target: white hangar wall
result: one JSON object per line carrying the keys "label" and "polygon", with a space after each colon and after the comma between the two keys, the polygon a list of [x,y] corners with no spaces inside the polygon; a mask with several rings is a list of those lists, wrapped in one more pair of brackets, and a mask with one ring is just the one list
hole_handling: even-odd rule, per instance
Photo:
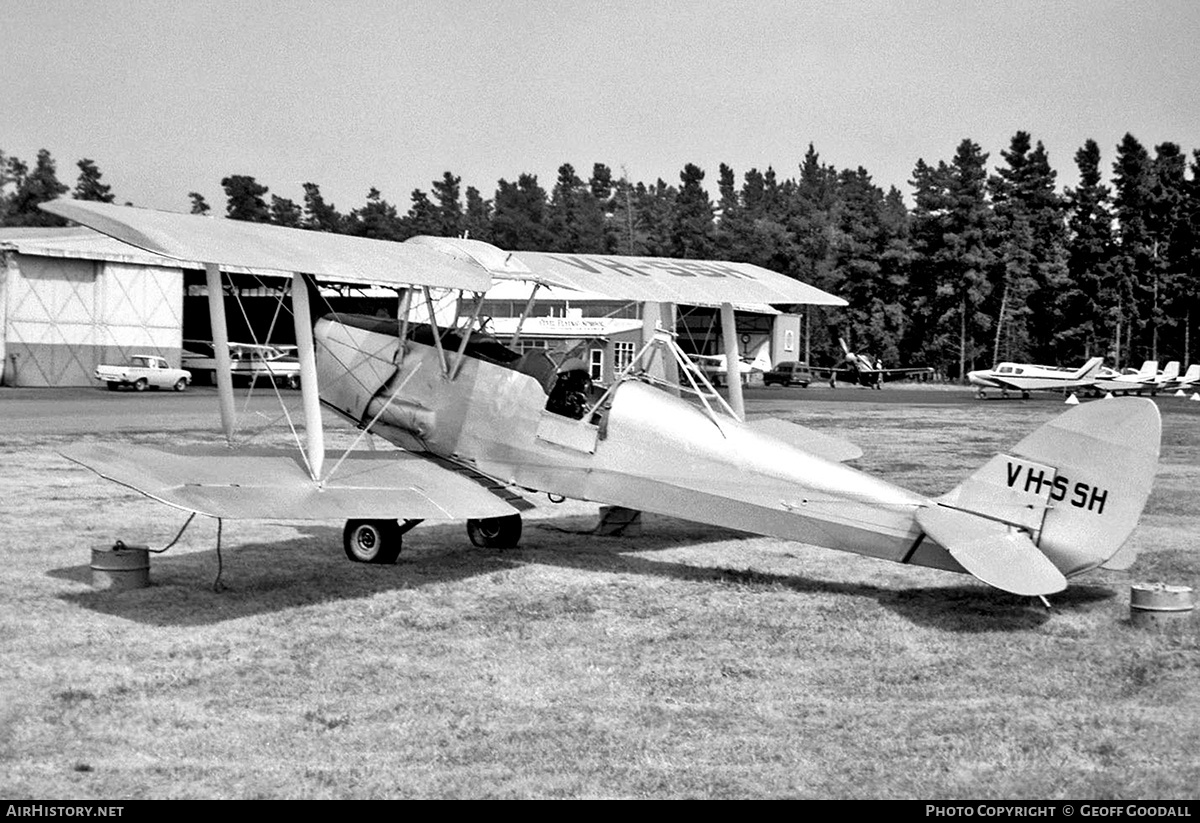
{"label": "white hangar wall", "polygon": [[0,379],[8,386],[95,386],[94,369],[100,362],[121,363],[134,352],[159,354],[177,367],[182,349],[183,269],[138,263],[16,253],[9,250],[0,284],[0,328],[4,328],[0,351]]}

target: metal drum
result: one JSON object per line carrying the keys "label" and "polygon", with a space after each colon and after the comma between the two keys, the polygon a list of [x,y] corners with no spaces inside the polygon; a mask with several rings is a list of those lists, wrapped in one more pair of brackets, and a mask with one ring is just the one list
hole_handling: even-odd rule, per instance
{"label": "metal drum", "polygon": [[118,542],[112,546],[94,547],[92,551],[91,572],[93,587],[97,589],[115,589],[120,590],[147,587],[149,583],[149,552],[147,546],[131,546]]}
{"label": "metal drum", "polygon": [[1132,625],[1144,628],[1157,628],[1181,624],[1187,621],[1192,614],[1195,605],[1192,587],[1157,583],[1152,584],[1135,584],[1131,587],[1130,614]]}

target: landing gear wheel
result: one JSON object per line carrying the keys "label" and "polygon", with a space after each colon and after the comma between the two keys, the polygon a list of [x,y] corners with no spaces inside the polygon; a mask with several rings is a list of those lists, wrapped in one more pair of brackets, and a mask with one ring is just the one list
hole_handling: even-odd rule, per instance
{"label": "landing gear wheel", "polygon": [[188,382],[186,378],[181,378],[177,380],[173,387],[174,391],[179,392],[185,391],[188,385]]}
{"label": "landing gear wheel", "polygon": [[145,378],[141,378],[136,381],[133,385],[134,390],[140,392],[144,392],[148,387],[148,382]]}
{"label": "landing gear wheel", "polygon": [[346,523],[343,534],[344,552],[351,561],[375,564],[394,564],[401,551],[403,533],[397,520],[351,520]]}
{"label": "landing gear wheel", "polygon": [[506,516],[480,519],[468,519],[467,524],[467,529],[470,540],[473,545],[480,548],[492,548],[496,549],[515,548],[519,542],[522,530],[522,521],[519,513]]}

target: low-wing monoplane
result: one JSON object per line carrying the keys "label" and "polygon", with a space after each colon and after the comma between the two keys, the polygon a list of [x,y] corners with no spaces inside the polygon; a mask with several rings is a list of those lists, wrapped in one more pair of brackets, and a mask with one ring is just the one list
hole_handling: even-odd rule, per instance
{"label": "low-wing monoplane", "polygon": [[[844,464],[862,453],[846,441],[780,420],[747,421],[737,402],[726,402],[688,362],[670,330],[654,330],[618,377],[601,392],[547,368],[539,351],[519,353],[477,327],[479,302],[451,328],[439,325],[430,295],[431,286],[481,293],[492,278],[512,277],[643,301],[700,301],[721,305],[728,357],[737,357],[733,301],[842,304],[839,299],[753,265],[725,262],[502,251],[479,241],[427,237],[397,244],[75,201],[55,201],[46,209],[159,255],[205,262],[217,356],[226,348],[219,266],[232,264],[290,272],[306,435],[296,453],[219,447],[184,452],[84,443],[64,454],[102,475],[183,510],[220,518],[345,521],[344,550],[353,561],[394,562],[406,531],[422,519],[465,519],[474,545],[511,547],[519,541],[524,494],[538,492],[651,512],[911,564],[968,573],[993,586],[1022,595],[1044,595],[1065,589],[1067,578],[1113,562],[1139,518],[1156,471],[1161,427],[1156,405],[1136,397],[1079,406],[1048,422],[939,498],[911,492]],[[308,285],[314,277],[405,285],[397,318],[327,314],[312,325]],[[366,434],[378,435],[399,448],[390,452],[352,449],[325,457],[320,403]],[[218,397],[227,438],[231,429],[232,395],[227,370],[218,369]],[[676,363],[680,386],[654,376],[659,359]],[[429,309],[422,323],[413,320],[410,309],[421,301]]]}
{"label": "low-wing monoplane", "polygon": [[1090,358],[1080,369],[1009,362],[1004,362],[991,369],[977,370],[968,373],[969,383],[977,387],[977,396],[984,399],[987,388],[1000,388],[1002,397],[1007,397],[1010,392],[1020,392],[1023,398],[1028,398],[1030,392],[1036,390],[1069,391],[1094,387],[1103,362],[1101,357]]}
{"label": "low-wing monoplane", "polygon": [[1192,389],[1200,385],[1200,363],[1193,363],[1187,369],[1185,373],[1174,380],[1164,385],[1163,389],[1167,390],[1180,391]]}
{"label": "low-wing monoplane", "polygon": [[843,338],[839,338],[839,343],[843,353],[842,365],[826,369],[818,368],[813,370],[818,374],[828,379],[831,387],[835,387],[838,380],[874,389],[881,389],[884,381],[904,377],[932,374],[934,370],[930,367],[884,367],[881,359],[864,353],[853,352]]}
{"label": "low-wing monoplane", "polygon": [[1162,371],[1158,370],[1158,360],[1146,360],[1137,371],[1130,370],[1122,374],[1107,374],[1099,376],[1095,383],[1095,390],[1103,392],[1121,395],[1130,394],[1140,395],[1144,392],[1153,395],[1172,386],[1179,379],[1180,361],[1170,361]]}

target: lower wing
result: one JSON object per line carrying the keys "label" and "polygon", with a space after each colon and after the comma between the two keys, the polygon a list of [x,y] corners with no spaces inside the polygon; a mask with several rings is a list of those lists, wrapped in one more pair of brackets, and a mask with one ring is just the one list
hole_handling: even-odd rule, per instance
{"label": "lower wing", "polygon": [[[273,449],[230,449],[215,447],[163,450],[127,445],[82,444],[63,451],[62,455],[102,476],[176,508],[217,518],[318,521],[338,521],[350,519],[455,519],[497,517],[511,514],[520,509],[496,488],[487,488],[474,477],[445,468],[411,452],[351,452],[323,483],[312,480],[298,452]],[[342,454],[329,452],[326,465],[335,467]]]}

